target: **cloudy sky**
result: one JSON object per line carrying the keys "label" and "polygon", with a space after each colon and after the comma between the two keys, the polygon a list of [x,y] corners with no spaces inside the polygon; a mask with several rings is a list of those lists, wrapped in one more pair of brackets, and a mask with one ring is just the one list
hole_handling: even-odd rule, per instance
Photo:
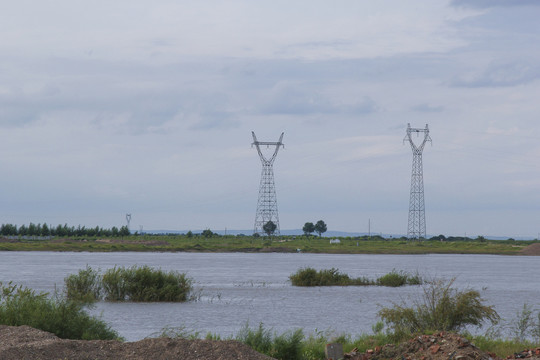
{"label": "cloudy sky", "polygon": [[412,157],[411,148],[403,140],[408,122],[416,129],[429,124],[432,146],[428,144],[423,154],[427,234],[537,237],[540,231],[540,0],[359,0],[232,1],[124,0],[112,1],[53,0],[42,2],[22,0],[2,3],[0,14],[0,223],[44,223],[111,227],[125,225],[125,213],[132,213],[132,229],[253,229],[262,163],[252,145],[251,130],[263,141],[277,141],[283,131],[285,149],[280,151],[274,166],[281,229],[298,229],[307,221],[325,220],[330,230],[367,232],[369,218],[372,232],[406,234]]}

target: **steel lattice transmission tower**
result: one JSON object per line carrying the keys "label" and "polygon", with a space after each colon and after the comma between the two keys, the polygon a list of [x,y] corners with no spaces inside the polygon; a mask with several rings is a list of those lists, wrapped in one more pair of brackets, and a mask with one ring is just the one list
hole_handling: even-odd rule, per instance
{"label": "steel lattice transmission tower", "polygon": [[126,214],[126,218],[127,226],[128,230],[130,230],[131,214],[129,213],[130,214]]}
{"label": "steel lattice transmission tower", "polygon": [[[261,160],[262,168],[259,192],[254,229],[254,233],[264,234],[263,226],[271,220],[276,226],[275,234],[280,235],[279,219],[278,215],[277,200],[274,181],[273,165],[280,147],[284,147],[282,141],[284,133],[281,134],[278,142],[262,142],[257,140],[254,132],[252,132],[253,140],[252,146],[255,145]],[[267,160],[260,148],[261,145],[269,147],[276,146],[272,156]]]}
{"label": "steel lattice transmission tower", "polygon": [[[426,239],[426,233],[425,209],[424,194],[423,175],[422,152],[427,141],[432,142],[427,124],[424,129],[413,128],[408,124],[405,138],[404,138],[403,142],[407,141],[410,143],[413,155],[409,210],[408,219],[408,224],[407,237],[410,239]],[[412,133],[416,133],[418,137],[423,132],[424,138],[420,145],[416,145],[411,137]]]}

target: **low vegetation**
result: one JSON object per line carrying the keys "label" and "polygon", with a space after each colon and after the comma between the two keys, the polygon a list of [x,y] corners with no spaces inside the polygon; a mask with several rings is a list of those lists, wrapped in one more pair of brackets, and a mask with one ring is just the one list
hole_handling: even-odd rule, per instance
{"label": "low vegetation", "polygon": [[235,235],[219,235],[208,228],[198,233],[189,231],[185,234],[149,234],[131,233],[126,226],[107,229],[101,227],[89,228],[79,226],[36,224],[31,223],[27,225],[1,224],[0,229],[0,251],[81,251],[98,252],[121,251],[186,251],[209,252],[290,252],[327,253],[370,254],[484,254],[518,255],[526,247],[540,241],[539,240],[519,241],[510,238],[506,240],[490,240],[480,236],[475,238],[461,237],[447,237],[439,235],[423,241],[410,241],[406,238],[385,238],[381,236],[368,236],[338,237],[339,242],[330,243],[328,238],[310,235],[314,231],[320,235],[324,232],[326,224],[320,220],[320,232],[315,230],[316,224],[306,223],[304,231],[305,235],[291,236],[260,236],[239,234]]}
{"label": "low vegetation", "polygon": [[300,269],[295,273],[289,276],[289,278],[293,286],[368,286],[373,285],[395,287],[407,285],[418,285],[423,283],[422,279],[418,274],[412,275],[406,272],[393,270],[387,274],[374,280],[369,279],[365,277],[353,278],[346,274],[339,272],[339,270],[334,268],[321,270],[318,271],[310,267]]}
{"label": "low vegetation", "polygon": [[490,322],[493,326],[501,319],[492,306],[484,305],[479,292],[471,289],[459,290],[453,287],[454,280],[447,281],[437,280],[424,285],[422,297],[413,301],[413,306],[408,306],[404,303],[399,304],[395,303],[393,307],[381,309],[378,314],[388,327],[393,336],[400,340],[416,334],[422,334],[437,331],[448,331],[457,332],[463,330],[465,326],[480,326],[485,322]]}
{"label": "low vegetation", "polygon": [[160,269],[154,269],[146,266],[116,267],[109,269],[102,275],[97,271],[88,266],[82,270],[65,278],[65,292],[68,299],[86,303],[103,299],[110,301],[159,302],[186,302],[192,289],[192,280],[182,273],[174,271],[166,272]]}
{"label": "low vegetation", "polygon": [[118,339],[119,335],[101,320],[88,314],[84,309],[84,303],[69,300],[58,296],[51,297],[46,293],[37,293],[30,289],[10,283],[6,285],[0,283],[0,325],[17,326],[26,325],[52,333],[63,339],[103,340]]}

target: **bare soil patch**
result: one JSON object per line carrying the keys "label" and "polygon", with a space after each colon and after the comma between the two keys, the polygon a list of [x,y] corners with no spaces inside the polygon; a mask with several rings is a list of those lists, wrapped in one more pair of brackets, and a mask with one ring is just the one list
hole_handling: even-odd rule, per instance
{"label": "bare soil patch", "polygon": [[522,255],[527,255],[540,256],[540,243],[534,243],[530,245],[521,250],[520,253]]}
{"label": "bare soil patch", "polygon": [[163,240],[135,240],[113,239],[103,238],[105,239],[97,239],[96,241],[97,243],[114,244],[138,244],[150,246],[166,246],[170,244],[167,241]]}
{"label": "bare soil patch", "polygon": [[[375,360],[392,359],[415,360],[466,360],[470,359],[481,360],[496,360],[501,359],[494,354],[479,349],[467,339],[457,334],[443,332],[432,335],[425,335],[419,336],[397,345],[390,344],[370,350],[364,353],[359,353],[353,352],[345,355],[344,359],[361,360]],[[530,350],[526,350],[505,359],[511,359],[524,358],[534,360],[540,359],[540,349],[534,349]]]}
{"label": "bare soil patch", "polygon": [[61,339],[52,334],[26,326],[15,327],[0,325],[0,360],[70,360],[74,359],[81,360],[163,360],[184,359],[205,360],[209,359],[216,360],[272,360],[272,358],[257,352],[240,342],[231,340],[223,341],[173,339],[165,338],[146,339],[135,342],[106,341],[96,340],[89,341]]}

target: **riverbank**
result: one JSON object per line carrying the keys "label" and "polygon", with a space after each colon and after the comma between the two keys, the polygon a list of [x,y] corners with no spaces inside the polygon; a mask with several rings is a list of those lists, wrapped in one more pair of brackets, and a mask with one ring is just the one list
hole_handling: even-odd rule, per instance
{"label": "riverbank", "polygon": [[[4,360],[32,359],[39,360],[74,359],[154,360],[165,359],[204,359],[227,360],[272,360],[273,358],[258,352],[245,344],[235,340],[212,340],[173,338],[150,338],[135,342],[122,342],[114,340],[73,340],[61,339],[50,333],[26,326],[8,326],[0,325],[0,358]],[[481,350],[466,338],[456,334],[440,332],[436,334],[418,336],[406,342],[398,344],[377,345],[370,349],[361,349],[355,348],[345,354],[339,353],[346,358],[354,360],[367,359],[378,360],[394,358],[444,360],[451,358],[492,360],[525,358],[532,360],[540,360],[540,348],[520,349],[512,355],[496,354],[489,350]],[[320,349],[311,352],[309,359],[323,359],[322,352],[323,344],[319,344]],[[296,358],[291,354],[290,358]]]}
{"label": "riverbank", "polygon": [[540,255],[540,242],[536,241],[494,240],[444,240],[408,241],[404,239],[395,239],[339,238],[333,239],[313,237],[278,237],[271,239],[257,237],[239,236],[217,236],[211,237],[175,235],[136,235],[120,238],[52,238],[48,239],[16,238],[0,238],[0,251],[69,251],[102,252],[130,251],[139,252],[212,252],[281,253],[294,252],[340,254],[480,254],[503,255]]}

